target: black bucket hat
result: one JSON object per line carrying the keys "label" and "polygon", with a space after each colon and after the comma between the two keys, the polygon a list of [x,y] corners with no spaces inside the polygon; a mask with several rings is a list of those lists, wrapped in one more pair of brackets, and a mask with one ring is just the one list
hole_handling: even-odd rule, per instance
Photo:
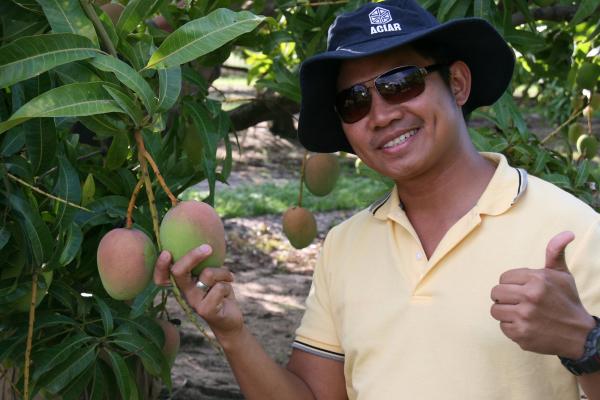
{"label": "black bucket hat", "polygon": [[299,138],[304,147],[313,152],[329,152],[342,151],[354,153],[344,133],[338,116],[335,110],[336,81],[341,60],[366,57],[423,39],[432,40],[435,44],[443,47],[443,51],[453,60],[463,60],[469,67],[473,78],[470,96],[463,108],[468,113],[478,107],[492,104],[503,94],[511,79],[515,61],[514,54],[500,34],[485,20],[478,18],[465,18],[453,20],[440,24],[435,17],[425,10],[415,0],[390,0],[365,5],[355,11],[339,15],[329,29],[327,50],[307,59],[302,65],[300,71],[300,83],[302,96],[298,130]]}

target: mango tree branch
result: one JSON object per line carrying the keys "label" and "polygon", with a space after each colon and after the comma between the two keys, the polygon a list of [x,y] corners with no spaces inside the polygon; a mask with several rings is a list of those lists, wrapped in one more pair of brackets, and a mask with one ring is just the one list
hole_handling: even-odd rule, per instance
{"label": "mango tree branch", "polygon": [[171,201],[172,206],[177,205],[178,201],[177,199],[170,190],[161,174],[159,169],[157,165],[150,154],[149,154],[145,148],[143,148],[143,155],[151,166],[156,176],[159,183]]}
{"label": "mango tree branch", "polygon": [[17,182],[45,196],[57,201],[68,205],[72,207],[80,209],[84,211],[91,212],[91,210],[55,196],[44,191],[34,186],[7,172],[8,178]]}
{"label": "mango tree branch", "polygon": [[579,109],[572,113],[570,117],[557,128],[542,139],[540,143],[543,144],[545,143],[557,134],[563,128],[577,118],[582,113],[584,108],[585,108],[585,104],[583,107]]}
{"label": "mango tree branch", "polygon": [[94,9],[89,0],[80,0],[80,3],[84,11],[93,24],[105,47],[108,51],[113,57],[117,57],[117,52],[112,41],[109,36],[97,15]]}
{"label": "mango tree branch", "polygon": [[132,213],[133,215],[133,210],[135,207],[136,200],[144,181],[143,178],[140,178],[137,183],[133,191],[128,205],[127,214],[127,219],[126,226],[129,230],[132,226],[133,224]]}
{"label": "mango tree branch", "polygon": [[[162,245],[160,240],[159,221],[154,194],[152,188],[151,182],[148,171],[148,163],[145,155],[146,151],[141,132],[138,130],[134,134],[138,149],[138,158],[146,192],[148,197],[150,210],[152,216],[153,226],[159,251],[160,253],[162,250]],[[178,303],[184,311],[187,317],[207,339],[211,345],[217,349],[222,355],[223,353],[221,349],[214,339],[210,337],[204,328],[199,323],[196,319],[194,314],[182,296],[171,273],[170,278],[173,293]]]}
{"label": "mango tree branch", "polygon": [[37,292],[37,287],[38,275],[37,271],[34,271],[32,278],[31,300],[29,310],[29,316],[28,331],[26,347],[24,369],[24,392],[23,396],[24,400],[29,400],[29,386],[30,364],[30,360],[32,344],[33,328],[34,323],[35,319],[35,312]]}

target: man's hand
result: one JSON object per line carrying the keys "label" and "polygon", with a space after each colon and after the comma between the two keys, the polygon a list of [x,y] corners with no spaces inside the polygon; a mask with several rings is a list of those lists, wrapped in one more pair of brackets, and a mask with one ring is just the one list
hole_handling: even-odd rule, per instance
{"label": "man's hand", "polygon": [[[243,316],[235,298],[231,283],[234,278],[232,273],[225,268],[206,268],[202,270],[200,276],[196,277],[191,274],[192,269],[200,262],[205,259],[211,254],[212,250],[209,245],[204,245],[190,251],[174,264],[172,264],[172,257],[168,251],[162,251],[156,263],[154,273],[154,282],[160,286],[170,285],[169,272],[173,275],[176,283],[189,305],[208,323],[220,342],[221,341],[240,332],[243,326]],[[204,290],[195,286],[199,279],[211,289]]]}
{"label": "man's hand", "polygon": [[538,353],[556,355],[576,360],[583,355],[585,339],[590,330],[595,326],[595,321],[584,308],[580,300],[574,279],[567,266],[565,259],[565,248],[574,238],[574,233],[566,231],[554,236],[547,244],[545,268],[539,269],[520,268],[507,271],[500,276],[500,284],[491,289],[491,297],[494,302],[491,308],[491,316],[499,321],[501,329],[505,335],[517,343],[522,349]]}

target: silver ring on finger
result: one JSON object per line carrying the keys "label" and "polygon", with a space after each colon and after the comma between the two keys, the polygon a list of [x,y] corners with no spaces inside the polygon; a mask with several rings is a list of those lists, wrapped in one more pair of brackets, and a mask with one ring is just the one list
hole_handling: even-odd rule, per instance
{"label": "silver ring on finger", "polygon": [[210,286],[206,284],[200,280],[199,279],[196,283],[196,287],[207,292],[210,290],[211,286]]}

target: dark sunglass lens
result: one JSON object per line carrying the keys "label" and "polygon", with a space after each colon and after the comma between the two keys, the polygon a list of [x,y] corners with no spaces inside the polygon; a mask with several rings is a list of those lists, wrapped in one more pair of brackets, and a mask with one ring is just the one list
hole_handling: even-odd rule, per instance
{"label": "dark sunglass lens", "polygon": [[387,101],[393,103],[400,103],[411,99],[422,93],[425,87],[424,77],[416,67],[412,67],[405,69],[395,70],[381,76],[375,81],[375,86],[382,97]]}
{"label": "dark sunglass lens", "polygon": [[344,122],[349,123],[356,122],[364,117],[369,112],[371,100],[368,88],[362,85],[356,85],[339,93],[336,97],[336,108],[340,116]]}

